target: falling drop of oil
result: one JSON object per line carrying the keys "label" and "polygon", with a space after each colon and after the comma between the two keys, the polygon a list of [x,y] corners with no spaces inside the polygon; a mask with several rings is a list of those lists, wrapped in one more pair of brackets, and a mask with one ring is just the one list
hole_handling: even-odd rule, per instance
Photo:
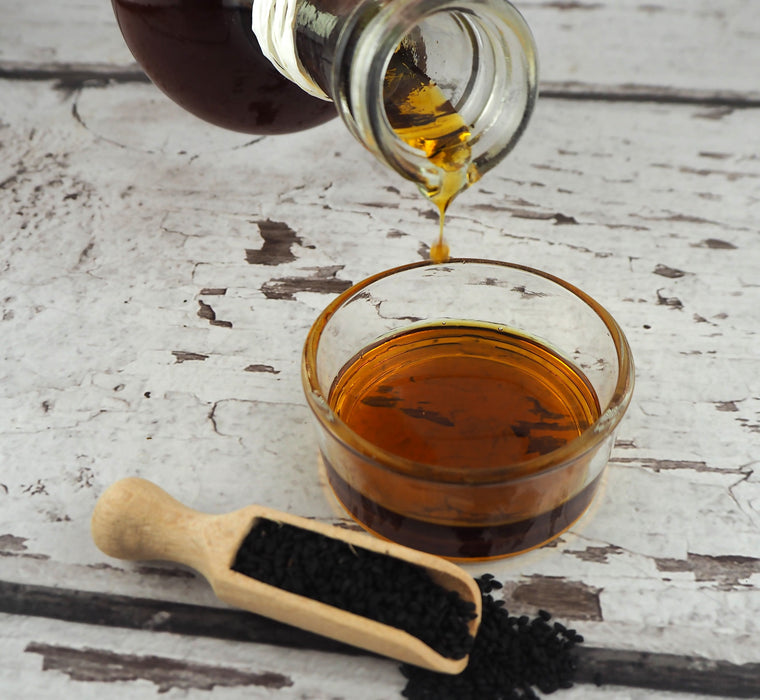
{"label": "falling drop of oil", "polygon": [[420,187],[424,195],[437,207],[439,214],[439,230],[437,239],[430,248],[430,258],[435,263],[443,263],[449,260],[450,250],[444,236],[444,222],[447,208],[457,195],[480,177],[472,158],[470,140],[472,135],[469,127],[437,84],[422,72],[402,45],[394,55],[385,78],[386,113],[394,130],[407,144],[423,152],[435,175],[429,178],[423,174],[424,183]]}

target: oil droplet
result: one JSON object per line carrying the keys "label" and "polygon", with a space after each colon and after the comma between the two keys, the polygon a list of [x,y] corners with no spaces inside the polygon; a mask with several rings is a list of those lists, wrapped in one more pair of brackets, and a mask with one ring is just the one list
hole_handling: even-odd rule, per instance
{"label": "oil droplet", "polygon": [[442,235],[433,245],[430,250],[430,257],[431,261],[438,264],[447,262],[450,257],[450,252],[449,247]]}

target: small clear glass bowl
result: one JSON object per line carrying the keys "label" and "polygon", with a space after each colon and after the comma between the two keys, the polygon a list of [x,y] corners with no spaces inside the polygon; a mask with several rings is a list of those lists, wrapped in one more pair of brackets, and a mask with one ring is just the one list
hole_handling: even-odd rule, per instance
{"label": "small clear glass bowl", "polygon": [[[600,304],[574,286],[548,273],[505,262],[471,259],[453,259],[443,264],[420,262],[382,272],[360,282],[336,298],[315,321],[307,337],[302,358],[302,378],[306,399],[315,419],[320,451],[329,485],[345,509],[364,528],[384,538],[455,560],[480,560],[518,554],[547,543],[569,528],[587,509],[597,491],[614,441],[614,433],[630,402],[634,381],[634,367],[628,342],[618,324]],[[491,336],[517,338],[526,347],[539,346],[581,376],[580,386],[592,389],[596,412],[563,442],[552,431],[565,421],[555,409],[546,407],[535,421],[510,421],[506,407],[502,426],[500,409],[491,414],[487,425],[462,459],[411,458],[400,449],[388,449],[387,434],[399,445],[407,444],[403,426],[388,409],[401,407],[405,415],[424,419],[412,424],[443,431],[436,440],[443,445],[461,422],[445,417],[425,399],[415,408],[405,407],[387,381],[389,365],[374,352],[386,340],[424,330],[449,333],[462,328],[468,331],[487,328]],[[348,403],[364,403],[377,410],[374,429],[353,430],[336,412],[333,391],[340,387],[349,366],[358,359],[365,363],[365,377],[376,373],[378,394],[359,400],[348,391]],[[510,383],[492,384],[489,378],[464,379],[458,375],[438,379],[462,382],[447,394],[449,414],[472,410],[473,416],[461,415],[465,423],[478,427],[480,404],[510,393]],[[552,367],[532,364],[537,390],[556,375]],[[411,387],[423,365],[411,356],[401,366]],[[514,456],[511,444],[528,444],[532,439],[544,449]],[[461,389],[480,392],[458,403]],[[512,441],[493,446],[507,434]],[[432,342],[438,351],[447,340]]]}

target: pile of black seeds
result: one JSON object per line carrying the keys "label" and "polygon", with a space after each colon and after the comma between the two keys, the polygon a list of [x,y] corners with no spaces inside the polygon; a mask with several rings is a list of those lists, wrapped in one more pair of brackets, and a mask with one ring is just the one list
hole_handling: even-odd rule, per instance
{"label": "pile of black seeds", "polygon": [[458,659],[467,655],[473,643],[467,623],[475,617],[475,604],[435,583],[423,568],[395,558],[353,546],[308,530],[260,518],[239,547],[232,570],[289,592],[319,601],[405,631],[418,638],[444,657]]}
{"label": "pile of black seeds", "polygon": [[455,676],[437,673],[405,664],[400,668],[408,681],[402,694],[410,700],[534,700],[538,698],[536,691],[547,694],[573,686],[575,662],[571,651],[574,645],[583,641],[581,635],[557,622],[551,623],[551,614],[542,610],[536,618],[510,616],[502,600],[493,600],[490,592],[503,586],[487,574],[478,579],[483,599],[483,614],[481,624],[471,651],[468,665],[464,672]]}

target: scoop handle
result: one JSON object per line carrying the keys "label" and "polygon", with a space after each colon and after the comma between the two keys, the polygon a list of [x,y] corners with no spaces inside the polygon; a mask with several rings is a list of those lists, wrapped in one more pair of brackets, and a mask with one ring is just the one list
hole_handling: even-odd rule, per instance
{"label": "scoop handle", "polygon": [[111,557],[128,560],[164,560],[188,565],[204,573],[208,556],[203,533],[205,521],[213,517],[188,508],[152,482],[136,477],[130,477],[115,482],[101,495],[94,509],[91,521],[91,531],[93,539],[98,548]]}

